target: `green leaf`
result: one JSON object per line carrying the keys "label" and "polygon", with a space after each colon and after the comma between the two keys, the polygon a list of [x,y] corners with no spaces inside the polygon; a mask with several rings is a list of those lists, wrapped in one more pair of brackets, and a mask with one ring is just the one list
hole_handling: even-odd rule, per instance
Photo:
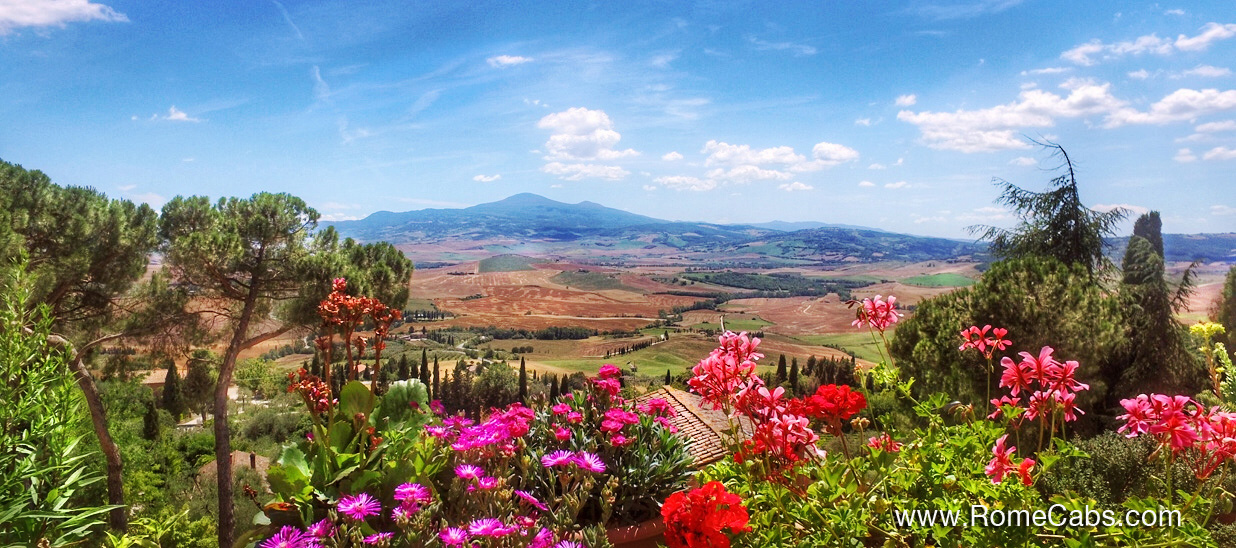
{"label": "green leaf", "polygon": [[374,395],[365,384],[359,381],[351,381],[343,387],[340,394],[338,410],[350,421],[354,419],[356,415],[363,415],[366,419],[373,410],[375,403]]}

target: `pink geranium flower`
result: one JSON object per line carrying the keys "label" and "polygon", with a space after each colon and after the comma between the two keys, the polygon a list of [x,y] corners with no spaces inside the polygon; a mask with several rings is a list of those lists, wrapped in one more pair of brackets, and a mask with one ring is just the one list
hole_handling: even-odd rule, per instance
{"label": "pink geranium flower", "polygon": [[1001,483],[1006,475],[1015,469],[1014,465],[1012,464],[1011,457],[1016,451],[1016,447],[1005,448],[1007,433],[998,439],[992,450],[993,454],[993,458],[985,468],[986,474],[991,478],[993,483]]}
{"label": "pink geranium flower", "polygon": [[1021,390],[1029,391],[1032,380],[1033,369],[1031,365],[1026,362],[1014,362],[1011,358],[1005,357],[1000,361],[1004,369],[999,385],[1010,389],[1010,395],[1017,396]]}

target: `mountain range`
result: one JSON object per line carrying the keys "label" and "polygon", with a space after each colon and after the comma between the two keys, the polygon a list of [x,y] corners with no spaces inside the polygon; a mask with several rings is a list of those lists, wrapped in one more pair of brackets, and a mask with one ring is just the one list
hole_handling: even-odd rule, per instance
{"label": "mountain range", "polygon": [[[341,235],[363,241],[388,241],[420,260],[459,261],[509,253],[589,260],[593,262],[705,262],[730,261],[753,266],[887,261],[986,260],[986,245],[979,242],[891,233],[874,228],[816,222],[770,222],[746,225],[663,220],[636,214],[586,201],[575,204],[561,203],[536,194],[522,193],[494,202],[458,209],[427,209],[395,213],[382,211],[359,220],[330,222]],[[1164,235],[1169,260],[1236,260],[1236,234]],[[1111,241],[1117,249],[1125,242],[1122,237]]]}

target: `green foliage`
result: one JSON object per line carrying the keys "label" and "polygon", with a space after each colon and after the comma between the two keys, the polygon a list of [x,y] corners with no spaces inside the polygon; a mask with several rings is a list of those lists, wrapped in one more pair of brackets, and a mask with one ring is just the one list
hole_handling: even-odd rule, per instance
{"label": "green foliage", "polygon": [[1187,330],[1174,317],[1173,296],[1166,279],[1158,212],[1140,216],[1135,225],[1134,235],[1130,238],[1121,267],[1123,272],[1120,298],[1125,316],[1125,345],[1121,350],[1120,359],[1123,363],[1115,393],[1126,395],[1139,393],[1194,394],[1204,385],[1202,371],[1189,347]]}
{"label": "green foliage", "polygon": [[28,253],[29,261],[23,266],[31,273],[31,289],[27,303],[46,303],[58,330],[69,324],[103,319],[114,311],[112,307],[114,297],[125,293],[145,271],[148,255],[156,246],[156,212],[145,204],[137,205],[127,200],[111,200],[94,189],[83,187],[59,187],[40,171],[28,171],[17,165],[0,161],[0,228],[0,249],[4,249],[6,258],[16,256],[18,249]]}
{"label": "green foliage", "polygon": [[65,365],[65,356],[47,342],[52,324],[48,306],[40,306],[31,312],[25,308],[32,294],[21,266],[4,265],[0,282],[0,398],[4,411],[0,416],[0,525],[0,544],[7,546],[32,546],[47,541],[52,546],[63,546],[83,541],[103,524],[102,515],[113,508],[79,500],[83,490],[102,478],[87,465],[91,454],[81,445],[86,433],[82,397]]}
{"label": "green foliage", "polygon": [[1120,303],[1091,281],[1090,273],[1081,263],[1070,266],[1051,258],[1005,259],[994,263],[976,285],[919,303],[914,315],[898,323],[891,347],[892,354],[907,375],[916,378],[917,394],[946,392],[964,402],[979,403],[986,401],[987,364],[978,353],[958,353],[959,330],[971,325],[994,325],[1007,328],[1014,349],[1037,353],[1042,346],[1052,346],[1059,357],[1080,362],[1079,378],[1087,378],[1092,390],[1079,396],[1079,404],[1092,408],[1121,377],[1120,363],[1114,358],[1124,339]]}
{"label": "green foliage", "polygon": [[162,408],[172,416],[174,421],[179,421],[180,417],[186,412],[186,405],[183,392],[182,382],[177,368],[174,361],[169,359],[167,365],[167,370],[161,396]]}
{"label": "green foliage", "polygon": [[519,382],[517,373],[503,361],[487,367],[474,378],[473,394],[482,409],[495,408],[500,408],[517,401],[519,397]]}
{"label": "green foliage", "polygon": [[131,522],[127,533],[120,535],[108,532],[103,547],[111,548],[215,548],[214,539],[216,533],[214,523],[208,518],[204,517],[192,520],[189,515],[189,510],[185,508],[178,511],[166,506],[156,514],[148,517],[138,517]]}
{"label": "green foliage", "polygon": [[901,280],[903,284],[925,287],[966,287],[974,284],[975,280],[964,275],[953,273],[940,273],[936,274],[914,276]]}
{"label": "green foliage", "polygon": [[184,381],[183,394],[187,408],[201,415],[204,419],[211,404],[216,385],[216,370],[218,366],[218,356],[208,350],[201,349],[193,351],[187,363],[188,372]]}
{"label": "green foliage", "polygon": [[1227,272],[1219,300],[1216,304],[1216,308],[1213,318],[1215,322],[1219,323],[1225,327],[1225,333],[1217,336],[1215,340],[1225,345],[1228,350],[1230,358],[1236,361],[1236,265]]}
{"label": "green foliage", "polygon": [[237,385],[251,391],[260,399],[268,399],[283,392],[286,387],[286,378],[277,372],[270,361],[262,359],[249,359],[241,362],[235,371],[234,380]]}
{"label": "green foliage", "polygon": [[970,230],[979,234],[981,239],[990,241],[990,251],[999,258],[1051,257],[1067,265],[1078,264],[1092,276],[1108,263],[1104,253],[1104,237],[1113,235],[1116,226],[1128,213],[1120,207],[1107,212],[1092,211],[1081,199],[1072,164],[1065,150],[1059,145],[1049,142],[1040,144],[1064,161],[1060,168],[1064,173],[1050,181],[1048,190],[1041,192],[1028,191],[1002,179],[995,180],[1003,189],[997,203],[1012,209],[1021,220],[1013,230],[990,226],[974,226]]}

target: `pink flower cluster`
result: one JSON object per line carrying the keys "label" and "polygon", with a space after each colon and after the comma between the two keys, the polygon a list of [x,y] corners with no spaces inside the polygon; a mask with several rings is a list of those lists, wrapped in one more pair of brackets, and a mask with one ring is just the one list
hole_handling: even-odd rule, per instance
{"label": "pink flower cluster", "polygon": [[692,369],[693,377],[688,380],[689,387],[702,396],[704,403],[716,409],[726,409],[731,405],[731,401],[738,393],[763,384],[755,374],[756,362],[764,356],[755,351],[760,342],[760,338],[748,338],[746,331],[739,334],[727,332],[719,337],[720,345]]}
{"label": "pink flower cluster", "polygon": [[1076,393],[1090,389],[1088,384],[1078,382],[1075,375],[1080,365],[1075,361],[1059,362],[1052,357],[1053,348],[1044,346],[1037,357],[1025,351],[1020,353],[1022,360],[1017,363],[1007,356],[1000,361],[1004,369],[999,386],[1010,388],[1010,394],[999,399],[994,399],[990,402],[997,408],[988,418],[997,418],[1001,412],[1000,406],[1007,405],[1020,408],[1021,399],[1018,394],[1025,392],[1030,396],[1024,417],[1033,421],[1041,417],[1049,417],[1057,409],[1062,410],[1065,422],[1077,420],[1077,414],[1085,414],[1075,404]]}
{"label": "pink flower cluster", "polygon": [[592,384],[598,388],[600,392],[607,394],[611,398],[617,398],[622,386],[621,384],[622,370],[612,364],[605,364],[600,369],[597,377],[590,380]]}
{"label": "pink flower cluster", "polygon": [[964,351],[968,349],[976,349],[990,361],[996,351],[1003,351],[1011,345],[1012,341],[1004,338],[1009,331],[1004,328],[993,328],[990,324],[980,328],[974,325],[960,332],[963,342],[958,351]]}
{"label": "pink flower cluster", "polygon": [[484,422],[474,426],[470,420],[460,417],[449,417],[443,420],[442,426],[428,425],[424,428],[429,436],[441,438],[448,442],[455,451],[462,452],[477,450],[481,456],[490,456],[494,454],[513,455],[518,449],[517,445],[530,428],[536,412],[516,402],[504,410],[496,411]]}
{"label": "pink flower cluster", "polygon": [[853,326],[860,327],[866,325],[883,333],[891,326],[899,321],[903,314],[896,311],[896,297],[890,295],[885,301],[881,295],[877,295],[869,299],[863,299],[860,303],[856,301],[850,301],[851,306],[859,305],[856,312],[856,319],[852,322]]}
{"label": "pink flower cluster", "polygon": [[645,403],[637,405],[637,408],[640,412],[653,417],[654,421],[673,433],[677,432],[677,428],[669,421],[677,415],[676,411],[664,398],[652,398]]}
{"label": "pink flower cluster", "polygon": [[867,446],[872,449],[878,449],[890,453],[900,452],[903,443],[895,441],[887,432],[880,435],[869,438]]}
{"label": "pink flower cluster", "polygon": [[600,428],[601,432],[609,435],[608,439],[611,445],[616,446],[624,446],[631,443],[635,440],[625,437],[621,432],[628,425],[640,423],[640,418],[638,414],[619,407],[609,408],[605,413]]}
{"label": "pink flower cluster", "polygon": [[993,458],[986,467],[985,472],[991,479],[993,483],[1002,483],[1005,477],[1015,471],[1020,477],[1024,485],[1029,486],[1033,483],[1031,471],[1036,463],[1032,458],[1026,458],[1014,465],[1012,458],[1016,451],[1016,446],[1005,448],[1006,439],[1009,435],[1005,434],[998,439],[993,449]]}
{"label": "pink flower cluster", "polygon": [[1184,454],[1199,480],[1207,478],[1228,459],[1236,457],[1236,413],[1222,411],[1217,406],[1208,410],[1199,403],[1185,396],[1170,396],[1159,394],[1143,395],[1120,401],[1127,413],[1117,418],[1127,422],[1117,432],[1127,432],[1126,437],[1134,437],[1147,433],[1156,437],[1161,446],[1168,447],[1174,455]]}

